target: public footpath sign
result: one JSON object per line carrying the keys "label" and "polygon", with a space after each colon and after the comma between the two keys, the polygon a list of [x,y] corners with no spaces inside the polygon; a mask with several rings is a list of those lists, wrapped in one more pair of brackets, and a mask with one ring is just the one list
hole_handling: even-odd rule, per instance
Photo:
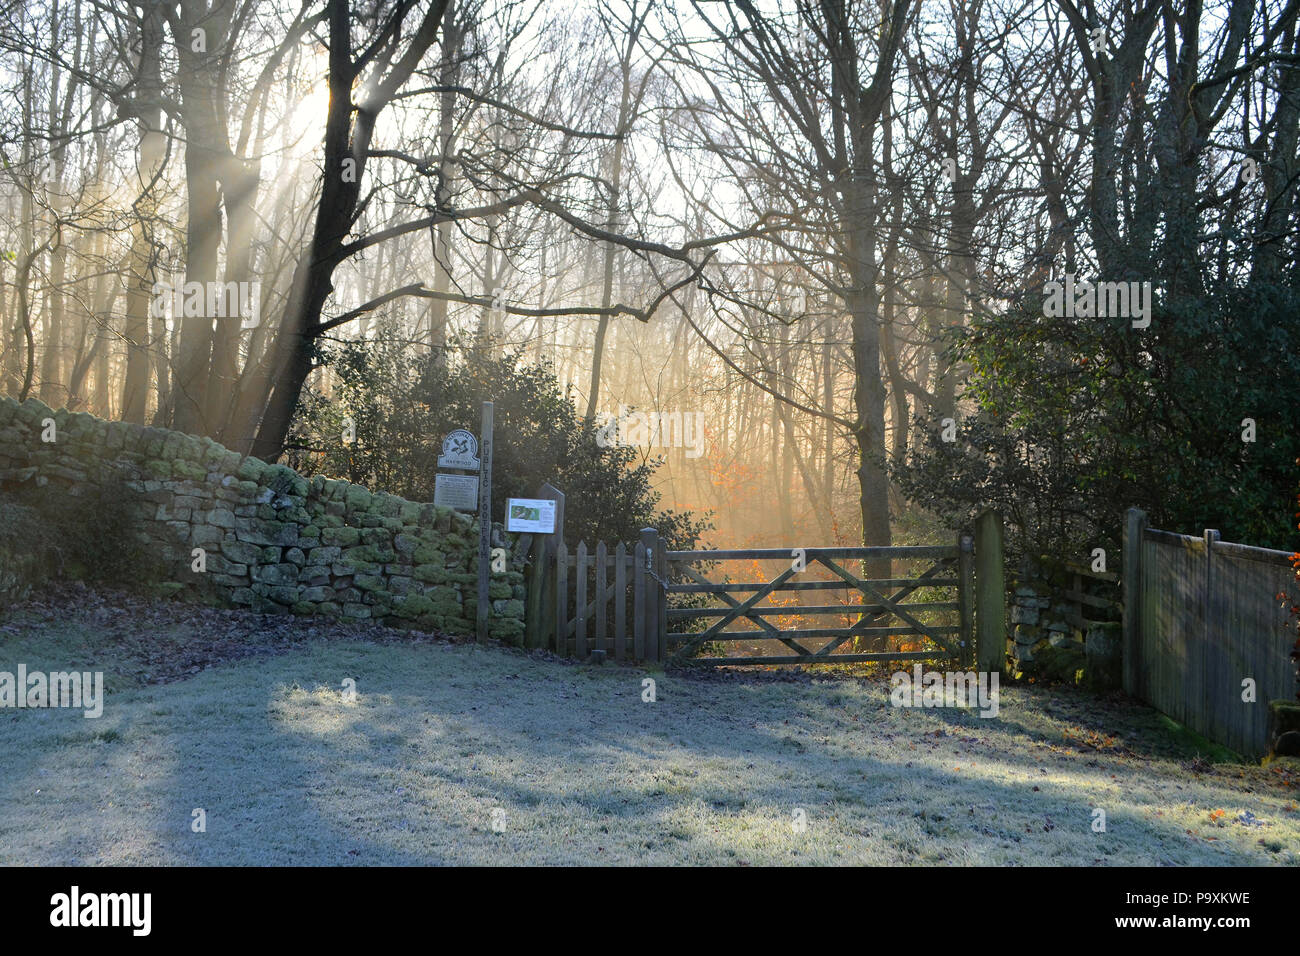
{"label": "public footpath sign", "polygon": [[481,642],[487,640],[491,611],[489,592],[490,558],[492,525],[491,498],[494,406],[492,402],[483,402],[482,407],[482,418],[479,448],[475,450],[481,459],[479,489],[479,519],[480,531],[478,565],[478,597],[476,627],[476,639]]}

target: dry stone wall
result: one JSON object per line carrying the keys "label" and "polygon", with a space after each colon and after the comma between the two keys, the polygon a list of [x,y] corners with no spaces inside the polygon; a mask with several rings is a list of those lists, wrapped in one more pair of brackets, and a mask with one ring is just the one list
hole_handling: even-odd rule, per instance
{"label": "dry stone wall", "polygon": [[[265,613],[316,614],[381,620],[386,623],[461,634],[474,632],[477,605],[478,523],[475,517],[324,477],[305,478],[290,468],[243,456],[205,438],[49,408],[32,398],[22,404],[0,397],[0,489],[54,486],[76,496],[113,483],[131,497],[138,520],[131,523],[145,550],[158,555],[169,585]],[[522,574],[507,560],[507,571],[491,575],[492,637],[514,642],[522,637],[525,589]],[[494,547],[512,548],[497,524],[492,533]],[[200,556],[203,570],[193,570]]]}
{"label": "dry stone wall", "polygon": [[1012,578],[1013,591],[1010,596],[1007,651],[1015,672],[1034,672],[1044,665],[1054,672],[1082,669],[1089,684],[1103,689],[1118,686],[1120,679],[1121,635],[1122,626],[1116,614],[1113,620],[1087,620],[1081,627],[1078,620],[1079,608],[1066,593],[1073,587],[1071,576],[1062,566],[1044,558],[1033,559],[1025,558]]}

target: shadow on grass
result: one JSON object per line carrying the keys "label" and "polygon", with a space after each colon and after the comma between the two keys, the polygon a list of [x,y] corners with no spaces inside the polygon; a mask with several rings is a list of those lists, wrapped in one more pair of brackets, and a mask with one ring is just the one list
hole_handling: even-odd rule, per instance
{"label": "shadow on grass", "polygon": [[[1131,862],[1260,863],[1260,858],[1228,844],[1192,848],[1182,825],[1154,820],[1139,803],[1116,800],[1107,774],[1078,757],[1044,768],[1049,755],[1026,750],[1027,736],[1059,743],[1025,715],[1035,699],[1027,689],[1004,695],[1002,716],[991,720],[952,710],[891,711],[885,686],[821,682],[703,681],[660,675],[656,702],[642,701],[642,671],[561,667],[498,649],[331,645],[288,656],[218,668],[181,683],[121,692],[99,722],[65,712],[26,712],[39,720],[0,717],[0,743],[27,747],[0,776],[1,844],[8,826],[41,832],[14,833],[33,862],[115,861],[207,865],[642,862],[724,862],[756,855],[768,861],[809,858],[788,825],[796,807],[844,842],[870,844],[877,862],[977,862],[1002,849],[1042,861],[1095,862],[1116,853]],[[1109,839],[1090,832],[1091,810],[1100,801],[1108,807]],[[46,803],[34,795],[47,780],[63,781]],[[191,831],[194,809],[206,811],[206,833]],[[356,680],[357,701],[344,701],[343,679]],[[503,811],[504,832],[493,832],[493,810]],[[823,861],[835,858],[835,847],[817,847]]]}

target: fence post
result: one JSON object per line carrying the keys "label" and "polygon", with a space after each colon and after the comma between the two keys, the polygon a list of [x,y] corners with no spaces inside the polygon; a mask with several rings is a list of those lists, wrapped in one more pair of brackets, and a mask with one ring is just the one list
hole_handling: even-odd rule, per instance
{"label": "fence post", "polygon": [[1127,509],[1123,530],[1122,559],[1122,647],[1123,687],[1126,693],[1139,698],[1145,696],[1142,684],[1143,665],[1142,656],[1143,579],[1142,570],[1143,534],[1147,526],[1146,512],[1134,507]]}
{"label": "fence post", "polygon": [[536,646],[546,648],[551,646],[551,636],[557,614],[555,608],[556,583],[556,556],[560,542],[564,542],[565,495],[549,483],[544,483],[537,493],[537,497],[556,501],[556,521],[554,534],[537,536],[546,543],[541,559],[544,565],[543,577],[539,586],[542,594]]}
{"label": "fence post", "polygon": [[644,549],[642,560],[644,567],[638,574],[638,585],[644,589],[642,628],[644,636],[644,661],[649,662],[658,662],[660,647],[658,602],[660,598],[659,584],[654,578],[658,536],[655,528],[643,528],[640,542]]}
{"label": "fence post", "polygon": [[965,666],[969,666],[974,662],[973,591],[973,557],[974,539],[970,533],[958,533],[958,594],[961,652],[961,663]]}
{"label": "fence post", "polygon": [[483,402],[479,453],[481,465],[480,469],[478,515],[479,519],[479,530],[476,629],[476,640],[481,643],[488,638],[492,613],[490,594],[490,567],[492,520],[491,499],[493,451],[494,403]]}
{"label": "fence post", "polygon": [[1202,627],[1200,637],[1199,660],[1200,701],[1191,701],[1192,706],[1200,710],[1206,723],[1203,733],[1213,725],[1214,731],[1206,734],[1212,739],[1225,739],[1219,711],[1215,705],[1217,694],[1211,694],[1211,687],[1224,679],[1226,675],[1206,672],[1214,668],[1211,652],[1213,637],[1218,632],[1218,587],[1215,581],[1215,544],[1221,540],[1220,532],[1215,529],[1203,529],[1206,554],[1206,563],[1204,579],[1204,591],[1201,601]]}
{"label": "fence post", "polygon": [[982,672],[1002,672],[1005,666],[1006,639],[1005,579],[1002,517],[996,510],[988,509],[977,518],[975,532],[976,616],[975,621],[978,670]]}
{"label": "fence post", "polygon": [[539,535],[534,538],[532,564],[528,567],[529,583],[528,583],[525,644],[528,648],[544,647],[548,629],[543,618],[544,609],[547,605],[544,599],[545,582],[547,578],[548,547],[543,535]]}

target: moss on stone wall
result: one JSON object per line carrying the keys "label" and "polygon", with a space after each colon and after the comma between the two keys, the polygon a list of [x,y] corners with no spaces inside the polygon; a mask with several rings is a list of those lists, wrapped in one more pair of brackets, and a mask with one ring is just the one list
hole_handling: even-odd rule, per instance
{"label": "moss on stone wall", "polygon": [[[381,620],[388,624],[459,634],[473,633],[476,618],[478,522],[474,517],[321,476],[308,479],[286,467],[239,455],[209,439],[49,408],[33,398],[23,403],[0,397],[0,491],[18,495],[25,489],[61,489],[70,497],[92,495],[110,483],[120,482],[136,508],[135,536],[152,560],[141,565],[142,584],[165,585],[264,613],[316,614]],[[525,589],[522,573],[514,570],[492,574],[492,637],[514,642],[522,637]],[[511,548],[499,525],[493,527],[492,546]],[[205,571],[194,571],[194,549],[202,549]],[[53,442],[42,439],[52,421]]]}

